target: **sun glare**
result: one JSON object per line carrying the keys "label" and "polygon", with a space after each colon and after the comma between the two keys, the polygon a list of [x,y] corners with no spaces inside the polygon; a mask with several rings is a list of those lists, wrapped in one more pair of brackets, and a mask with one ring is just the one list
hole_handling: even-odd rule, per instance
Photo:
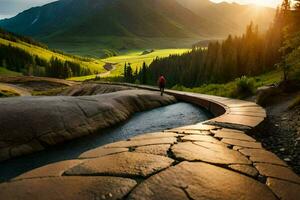
{"label": "sun glare", "polygon": [[230,2],[230,3],[234,2],[242,4],[253,4],[259,6],[278,7],[277,6],[281,4],[282,0],[211,0],[211,1],[219,3],[220,2],[227,1],[225,2]]}

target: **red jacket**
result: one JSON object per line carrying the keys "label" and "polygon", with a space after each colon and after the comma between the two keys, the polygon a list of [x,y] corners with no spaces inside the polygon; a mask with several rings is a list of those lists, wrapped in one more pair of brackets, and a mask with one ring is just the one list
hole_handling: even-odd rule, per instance
{"label": "red jacket", "polygon": [[160,76],[158,81],[158,85],[161,87],[165,87],[166,83],[166,78],[165,80],[164,76]]}

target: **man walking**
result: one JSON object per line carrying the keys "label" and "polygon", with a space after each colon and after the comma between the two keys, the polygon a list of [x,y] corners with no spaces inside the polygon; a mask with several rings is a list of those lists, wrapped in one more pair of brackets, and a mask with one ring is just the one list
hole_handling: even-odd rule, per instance
{"label": "man walking", "polygon": [[161,95],[162,97],[163,95],[166,84],[166,80],[165,77],[161,74],[158,80],[158,85],[160,89]]}

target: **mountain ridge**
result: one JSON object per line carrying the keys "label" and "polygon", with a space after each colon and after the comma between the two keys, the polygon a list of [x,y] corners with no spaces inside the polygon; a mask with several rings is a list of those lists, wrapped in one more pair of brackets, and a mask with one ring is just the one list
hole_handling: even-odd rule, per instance
{"label": "mountain ridge", "polygon": [[[185,40],[196,42],[200,40],[219,39],[224,38],[229,34],[237,35],[243,32],[245,27],[250,21],[251,16],[248,12],[244,14],[238,12],[239,9],[249,7],[238,5],[224,4],[226,8],[223,12],[224,6],[220,9],[220,4],[216,4],[206,0],[200,2],[192,0],[185,1],[181,0],[105,0],[61,0],[38,7],[35,7],[25,11],[10,19],[0,20],[0,27],[12,32],[33,37],[38,40],[44,42],[51,47],[62,49],[69,48],[69,49],[90,46],[91,49],[100,48],[128,49],[133,48],[146,48],[151,46],[151,48],[169,48],[171,40],[177,40],[178,48],[188,44],[182,41]],[[238,19],[245,14],[245,20],[240,24]],[[271,21],[271,17],[263,26]],[[205,7],[210,8],[205,11]],[[231,16],[230,13],[236,13]],[[258,19],[264,18],[260,16]],[[192,44],[190,41],[188,45]]]}

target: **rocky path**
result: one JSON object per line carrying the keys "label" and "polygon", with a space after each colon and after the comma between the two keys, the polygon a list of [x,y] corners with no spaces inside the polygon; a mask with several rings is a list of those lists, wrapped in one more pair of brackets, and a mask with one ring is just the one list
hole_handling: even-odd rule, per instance
{"label": "rocky path", "polygon": [[23,174],[8,182],[0,185],[0,192],[3,199],[51,199],[176,199],[218,199],[222,200],[241,199],[280,199],[293,200],[299,199],[300,193],[300,177],[291,170],[288,165],[274,154],[264,149],[262,145],[248,133],[262,122],[266,116],[265,111],[254,103],[218,97],[188,93],[168,91],[166,92],[174,95],[179,99],[184,99],[202,106],[208,109],[213,113],[221,116],[202,123],[178,128],[161,132],[142,135],[127,140],[106,145],[83,153],[76,159],[50,164]]}
{"label": "rocky path", "polygon": [[105,63],[105,65],[103,66],[107,71],[108,72],[101,73],[96,76],[104,77],[109,76],[113,70],[114,71],[116,68],[116,63]]}
{"label": "rocky path", "polygon": [[136,137],[129,140],[110,144],[81,154],[77,159],[64,161],[44,166],[21,175],[10,181],[0,185],[1,196],[5,199],[37,199],[41,196],[45,199],[189,199],[285,199],[289,200],[298,199],[300,190],[300,178],[290,170],[286,164],[273,154],[263,149],[260,143],[244,133],[239,131],[200,124],[192,126],[179,128],[159,133],[152,133]]}
{"label": "rocky path", "polygon": [[273,101],[268,105],[266,109],[268,114],[268,118],[262,128],[261,132],[262,134],[258,135],[260,139],[267,149],[273,152],[288,163],[294,170],[299,176],[300,172],[300,105],[292,109],[288,108],[292,103],[296,96],[300,94],[300,93],[295,93],[293,94],[281,94],[277,96],[272,97]]}

